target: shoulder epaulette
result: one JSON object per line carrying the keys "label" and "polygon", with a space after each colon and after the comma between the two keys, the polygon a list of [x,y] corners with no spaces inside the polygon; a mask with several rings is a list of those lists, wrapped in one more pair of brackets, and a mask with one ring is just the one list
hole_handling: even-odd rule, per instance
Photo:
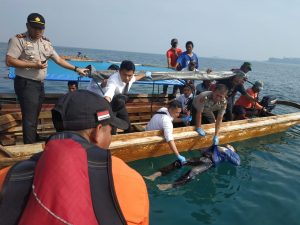
{"label": "shoulder epaulette", "polygon": [[50,40],[44,36],[42,36],[42,39],[46,41],[50,42]]}
{"label": "shoulder epaulette", "polygon": [[26,33],[19,33],[21,34],[17,34],[16,37],[19,38],[25,38],[26,37]]}

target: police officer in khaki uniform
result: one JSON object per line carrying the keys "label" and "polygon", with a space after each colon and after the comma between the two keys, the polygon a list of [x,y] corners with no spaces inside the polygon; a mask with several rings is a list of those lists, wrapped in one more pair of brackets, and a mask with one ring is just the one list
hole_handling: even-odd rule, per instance
{"label": "police officer in khaki uniform", "polygon": [[[200,93],[197,97],[194,98],[193,103],[194,108],[197,110],[195,118],[196,122],[196,129],[197,133],[201,136],[205,136],[206,135],[205,131],[201,128],[202,118],[208,123],[215,123],[215,134],[213,140],[213,144],[217,146],[219,142],[218,138],[218,134],[223,118],[226,108],[227,104],[226,97],[228,90],[226,86],[222,84],[217,84],[216,87],[215,91],[208,91]],[[214,111],[215,112],[217,112],[217,118],[215,119]]]}
{"label": "police officer in khaki uniform", "polygon": [[23,140],[25,144],[33,143],[38,141],[37,130],[38,117],[39,115],[44,97],[44,83],[43,83],[47,73],[47,60],[50,58],[59,65],[67,69],[72,70],[83,76],[87,75],[88,70],[74,66],[67,62],[58,55],[54,49],[50,41],[43,36],[45,25],[45,20],[43,16],[37,13],[33,13],[28,16],[26,25],[27,27],[27,32],[17,35],[9,40],[7,53],[6,56],[6,62],[7,66],[11,66],[16,68],[15,72],[16,76],[14,82],[14,86],[16,94],[20,103],[22,114]]}

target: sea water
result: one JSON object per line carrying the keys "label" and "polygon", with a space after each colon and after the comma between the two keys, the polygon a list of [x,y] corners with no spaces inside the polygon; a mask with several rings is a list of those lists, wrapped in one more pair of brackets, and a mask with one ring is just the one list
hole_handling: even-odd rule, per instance
{"label": "sea water", "polygon": [[[163,183],[169,183],[175,180],[188,170],[188,168],[182,168],[164,177],[158,178],[155,182],[146,181],[149,193],[150,203],[150,224],[157,225],[185,224],[189,225],[210,224],[230,225],[235,224],[252,225],[256,224],[271,225],[277,225],[288,224],[293,225],[300,224],[300,126],[295,126],[285,132],[240,142],[232,143],[238,151],[241,158],[241,166],[236,167],[224,162],[216,168],[212,168],[203,174],[196,176],[194,180],[184,186],[166,191],[160,191],[156,185]],[[252,62],[253,71],[249,73],[249,80],[253,82],[257,80],[263,80],[265,85],[260,96],[269,95],[276,95],[279,99],[300,102],[300,91],[299,87],[300,75],[300,65],[271,63],[265,62]],[[91,58],[103,60],[121,61],[125,59],[131,60],[136,63],[166,66],[166,61],[163,49],[161,54],[150,54],[86,49],[56,47],[58,53],[64,55],[76,55],[78,51]],[[176,159],[173,155],[164,156],[133,162],[129,164],[143,175],[149,175]],[[243,60],[229,60],[214,58],[199,58],[200,70],[211,68],[215,70],[228,70],[232,68],[237,68],[242,64]],[[5,78],[8,72],[4,62],[7,43],[0,43],[0,92],[13,92],[13,82]],[[65,82],[46,82],[46,92],[67,92],[67,86]],[[134,86],[131,93],[152,93],[152,86]],[[283,107],[277,107],[274,112],[281,113],[292,112],[296,110]],[[200,154],[196,151],[183,153],[187,157],[193,157]],[[81,88],[85,88],[86,84],[81,84]]]}

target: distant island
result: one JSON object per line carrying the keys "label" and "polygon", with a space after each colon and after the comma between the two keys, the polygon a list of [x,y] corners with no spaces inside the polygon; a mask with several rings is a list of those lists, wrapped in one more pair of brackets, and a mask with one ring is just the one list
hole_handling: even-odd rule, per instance
{"label": "distant island", "polygon": [[300,58],[276,58],[272,57],[268,59],[268,62],[282,63],[295,64],[300,64]]}

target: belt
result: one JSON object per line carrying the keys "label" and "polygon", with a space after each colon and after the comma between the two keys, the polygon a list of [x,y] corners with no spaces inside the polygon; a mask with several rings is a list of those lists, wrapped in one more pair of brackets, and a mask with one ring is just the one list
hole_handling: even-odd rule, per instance
{"label": "belt", "polygon": [[16,75],[15,79],[19,79],[23,80],[21,79],[26,80],[37,83],[44,83],[44,80],[38,81],[40,80],[35,80],[27,78],[26,78]]}

